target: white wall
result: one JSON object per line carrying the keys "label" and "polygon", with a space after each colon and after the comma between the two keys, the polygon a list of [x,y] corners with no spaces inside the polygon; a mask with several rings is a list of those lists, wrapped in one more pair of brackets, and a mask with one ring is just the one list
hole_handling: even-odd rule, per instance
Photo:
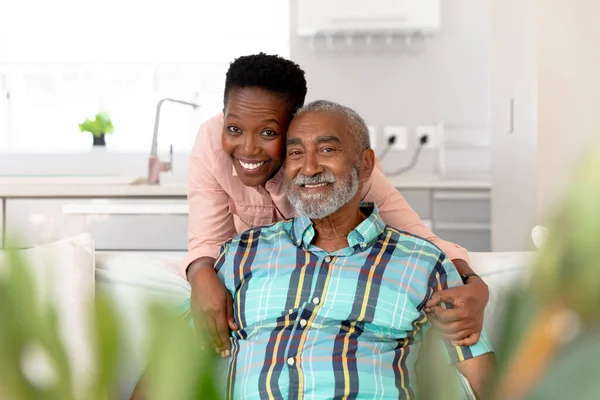
{"label": "white wall", "polygon": [[[308,100],[323,98],[339,102],[354,108],[372,125],[404,125],[410,127],[431,124],[441,120],[450,125],[446,135],[453,148],[448,155],[451,168],[466,175],[487,174],[490,170],[489,128],[490,118],[491,29],[490,21],[491,0],[442,0],[442,28],[422,51],[414,54],[385,52],[375,53],[344,51],[335,52],[311,49],[309,39],[301,38],[296,35],[296,0],[291,1],[291,57],[306,71],[309,89]],[[414,142],[409,142],[410,148],[408,152],[391,154],[384,166],[391,168],[402,165],[410,159]],[[435,173],[435,155],[425,153],[418,168],[421,173]],[[383,144],[383,137],[379,137],[378,144]]]}
{"label": "white wall", "polygon": [[597,20],[600,15],[600,0],[545,0],[539,3],[538,13],[539,111],[538,157],[537,162],[537,199],[538,213],[541,218],[548,215],[562,198],[565,189],[573,170],[581,159],[587,155],[592,143],[600,138],[600,25]]}

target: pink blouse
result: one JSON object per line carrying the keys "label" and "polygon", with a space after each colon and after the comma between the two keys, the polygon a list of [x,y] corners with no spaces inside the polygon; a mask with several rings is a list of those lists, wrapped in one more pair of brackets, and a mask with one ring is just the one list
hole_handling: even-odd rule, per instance
{"label": "pink blouse", "polygon": [[[247,187],[237,177],[231,158],[225,154],[221,146],[224,117],[222,113],[205,122],[200,128],[190,156],[188,176],[188,192],[189,208],[188,253],[179,269],[184,277],[190,263],[201,257],[217,257],[221,245],[227,240],[249,228],[273,223],[297,215],[296,210],[286,197],[283,188],[283,168],[262,187]],[[362,199],[376,204],[383,219],[388,225],[414,234],[429,240],[442,249],[451,259],[461,259],[468,262],[467,251],[458,245],[442,240],[435,235],[423,223],[420,218],[398,191],[388,181],[379,167],[376,167],[367,183],[362,186]]]}

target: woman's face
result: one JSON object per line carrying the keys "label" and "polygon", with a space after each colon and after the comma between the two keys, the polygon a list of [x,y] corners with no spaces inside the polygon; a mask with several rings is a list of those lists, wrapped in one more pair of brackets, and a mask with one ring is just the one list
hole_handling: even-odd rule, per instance
{"label": "woman's face", "polygon": [[285,136],[292,116],[290,106],[285,96],[258,88],[248,87],[249,88],[232,89],[228,94],[228,99],[224,111],[224,129],[222,135],[222,148],[231,157],[238,176],[242,183],[247,186],[260,186],[276,174],[285,159]]}

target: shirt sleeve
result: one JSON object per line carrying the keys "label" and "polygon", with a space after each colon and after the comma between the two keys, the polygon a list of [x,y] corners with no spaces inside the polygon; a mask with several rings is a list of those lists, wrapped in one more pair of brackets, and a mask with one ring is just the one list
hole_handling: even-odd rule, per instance
{"label": "shirt sleeve", "polygon": [[377,207],[384,222],[388,225],[403,231],[406,231],[430,241],[440,248],[451,260],[460,259],[469,262],[468,254],[467,250],[456,244],[441,239],[425,226],[422,220],[403,197],[397,189],[393,187],[377,164],[370,178],[363,187],[363,201],[374,203]]}
{"label": "shirt sleeve", "polygon": [[[443,255],[442,255],[430,275],[428,284],[430,296],[434,292],[438,292],[449,288],[463,285],[460,276],[452,262]],[[474,346],[455,346],[449,341],[443,340],[446,349],[451,363],[454,364],[458,362],[474,358],[493,351],[485,330],[483,330],[479,340]],[[444,307],[451,307],[451,304],[443,304]]]}
{"label": "shirt sleeve", "polygon": [[203,257],[209,257],[216,258],[223,243],[227,240],[232,238],[236,233],[233,216],[229,211],[229,196],[219,183],[215,173],[217,169],[217,157],[212,142],[212,135],[209,131],[207,122],[201,126],[189,159],[188,184],[189,217],[188,228],[188,252],[180,267],[180,272],[185,278],[188,266],[197,259]]}

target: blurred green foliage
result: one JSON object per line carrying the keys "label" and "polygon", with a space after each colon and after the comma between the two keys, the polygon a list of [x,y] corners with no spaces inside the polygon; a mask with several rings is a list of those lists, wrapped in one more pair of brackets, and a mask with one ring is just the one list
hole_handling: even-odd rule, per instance
{"label": "blurred green foliage", "polygon": [[[81,389],[74,383],[72,367],[60,338],[55,311],[47,302],[41,301],[36,291],[36,285],[23,262],[15,252],[8,251],[8,261],[0,281],[0,398],[15,400],[109,400],[120,398],[119,358],[124,345],[124,328],[120,322],[115,304],[107,297],[97,294],[94,306],[90,311],[93,323],[92,335],[95,363],[91,369],[95,371],[88,386]],[[200,339],[186,321],[172,309],[158,304],[149,306],[149,331],[146,356],[149,362],[145,375],[147,399],[152,400],[179,399],[220,399],[216,378],[215,380],[217,356],[211,351],[203,352],[199,347]],[[44,379],[27,371],[26,360],[32,349],[45,355],[51,374],[43,373]]]}

